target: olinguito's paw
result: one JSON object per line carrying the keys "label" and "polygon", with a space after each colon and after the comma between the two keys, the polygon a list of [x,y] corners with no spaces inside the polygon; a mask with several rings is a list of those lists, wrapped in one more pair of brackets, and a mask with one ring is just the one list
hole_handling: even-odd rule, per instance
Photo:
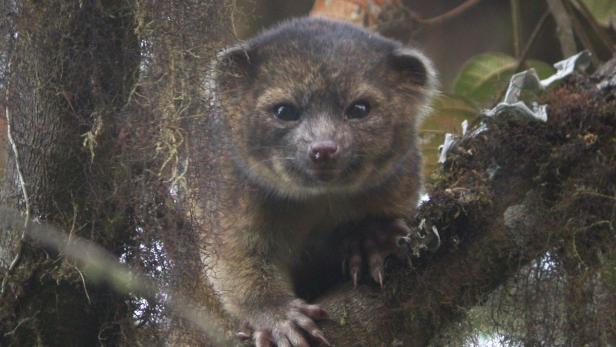
{"label": "olinguito's paw", "polygon": [[325,345],[330,346],[323,334],[314,321],[324,319],[328,317],[327,313],[317,305],[306,304],[302,299],[295,299],[283,307],[276,310],[260,312],[251,322],[246,322],[243,330],[237,333],[238,337],[243,340],[252,339],[256,347],[305,347]]}
{"label": "olinguito's paw", "polygon": [[355,287],[360,279],[363,264],[367,264],[372,279],[383,287],[384,279],[384,267],[385,259],[390,256],[394,256],[403,262],[406,258],[406,250],[403,246],[407,241],[410,230],[403,219],[396,219],[394,220],[368,220],[360,224],[358,230],[355,230],[343,243],[344,254],[342,266],[344,274],[348,274],[351,278]]}

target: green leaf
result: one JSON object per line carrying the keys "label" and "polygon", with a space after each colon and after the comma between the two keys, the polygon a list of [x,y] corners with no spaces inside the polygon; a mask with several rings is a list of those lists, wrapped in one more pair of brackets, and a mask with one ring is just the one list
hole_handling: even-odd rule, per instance
{"label": "green leaf", "polygon": [[465,120],[471,121],[478,115],[479,111],[473,104],[461,96],[442,94],[435,98],[432,104],[433,110],[430,115],[421,125],[419,131],[421,148],[424,159],[424,174],[428,175],[431,172],[436,168],[439,154],[438,147],[443,142],[444,134],[448,132],[453,133],[461,133],[461,122]]}
{"label": "green leaf", "polygon": [[517,65],[517,60],[508,55],[501,53],[485,53],[473,57],[464,64],[461,71],[454,82],[453,89],[454,93],[470,100],[480,106],[485,106],[490,102],[495,100],[502,89],[508,81],[513,71]]}
{"label": "green leaf", "polygon": [[556,70],[553,66],[544,62],[537,60],[529,60],[526,62],[527,68],[534,68],[537,72],[538,75],[540,79],[545,79],[550,76],[554,74]]}
{"label": "green leaf", "polygon": [[616,28],[616,1],[612,0],[581,0],[586,6],[591,13],[600,24],[607,27],[611,25],[611,26]]}
{"label": "green leaf", "polygon": [[[510,79],[514,72],[519,62],[513,57],[502,53],[494,52],[496,53],[485,53],[473,57],[464,64],[461,71],[454,82],[453,89],[454,93],[467,99],[480,107],[484,107],[495,103],[497,98],[501,96],[508,84]],[[530,60],[526,62],[527,67],[532,67],[536,69],[540,78],[545,78],[553,74],[555,70],[549,65],[543,62],[534,60]]]}

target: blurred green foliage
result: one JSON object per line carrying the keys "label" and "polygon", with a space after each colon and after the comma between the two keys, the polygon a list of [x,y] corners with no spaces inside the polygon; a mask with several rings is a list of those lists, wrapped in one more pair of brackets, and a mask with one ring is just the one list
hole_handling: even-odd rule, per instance
{"label": "blurred green foliage", "polygon": [[616,0],[581,0],[588,8],[590,12],[594,15],[596,19],[601,25],[606,26],[610,26],[616,28]]}
{"label": "blurred green foliage", "polygon": [[[465,98],[477,107],[488,106],[497,101],[496,99],[500,96],[506,87],[512,75],[514,74],[519,63],[518,59],[503,53],[494,52],[477,55],[466,62],[453,84],[452,89],[454,94]],[[527,67],[534,68],[537,72],[540,78],[545,78],[551,75],[555,72],[554,68],[548,64],[537,60],[530,60],[526,62]]]}

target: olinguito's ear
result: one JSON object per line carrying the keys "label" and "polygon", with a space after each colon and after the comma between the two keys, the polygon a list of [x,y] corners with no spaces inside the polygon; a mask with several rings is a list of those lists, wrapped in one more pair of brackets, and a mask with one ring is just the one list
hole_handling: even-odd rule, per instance
{"label": "olinguito's ear", "polygon": [[218,54],[214,63],[213,74],[216,85],[224,89],[234,89],[242,85],[249,85],[253,78],[256,65],[253,55],[248,48],[243,45],[238,45],[226,49]]}
{"label": "olinguito's ear", "polygon": [[409,83],[427,90],[431,90],[435,88],[436,78],[432,64],[429,59],[420,52],[410,48],[403,47],[394,49],[388,56],[388,64],[402,81],[402,83]]}

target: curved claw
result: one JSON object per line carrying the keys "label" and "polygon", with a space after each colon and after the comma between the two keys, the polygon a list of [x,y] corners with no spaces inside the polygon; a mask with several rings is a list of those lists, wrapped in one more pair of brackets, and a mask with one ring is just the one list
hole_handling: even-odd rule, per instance
{"label": "curved claw", "polygon": [[352,278],[353,286],[355,288],[357,288],[359,276],[359,269],[354,269],[351,274]]}
{"label": "curved claw", "polygon": [[246,341],[250,339],[251,339],[251,335],[245,332],[241,331],[240,331],[236,333],[236,337],[240,339],[242,341]]}
{"label": "curved claw", "polygon": [[329,341],[325,337],[323,333],[313,321],[309,319],[302,315],[292,315],[290,317],[294,323],[306,332],[312,337],[323,345],[330,346]]}
{"label": "curved claw", "polygon": [[359,280],[361,271],[362,263],[362,255],[361,248],[359,240],[355,239],[352,239],[345,241],[345,251],[346,253],[342,263],[343,273],[345,275],[349,275],[352,279],[354,288],[356,288]]}
{"label": "curved claw", "polygon": [[314,320],[318,320],[327,319],[328,315],[326,311],[318,306],[319,305],[309,304],[305,303],[302,299],[297,299],[291,302],[291,307],[295,308],[301,313]]}

